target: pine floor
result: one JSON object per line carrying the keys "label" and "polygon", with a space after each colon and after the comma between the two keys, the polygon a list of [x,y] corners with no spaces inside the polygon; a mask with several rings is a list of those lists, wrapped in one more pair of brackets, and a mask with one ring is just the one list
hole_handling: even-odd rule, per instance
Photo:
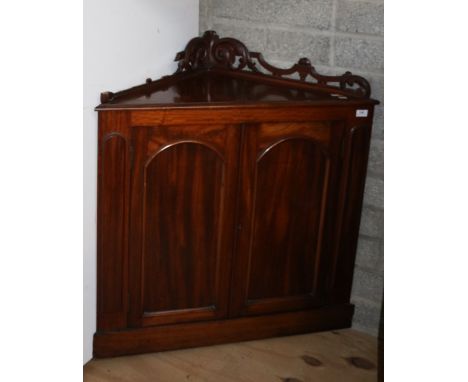
{"label": "pine floor", "polygon": [[115,358],[92,360],[84,366],[84,382],[175,382],[184,381],[195,382],[207,381],[226,382],[230,381],[249,382],[355,382],[374,382],[378,380],[378,346],[376,338],[350,329],[333,331],[206,347]]}

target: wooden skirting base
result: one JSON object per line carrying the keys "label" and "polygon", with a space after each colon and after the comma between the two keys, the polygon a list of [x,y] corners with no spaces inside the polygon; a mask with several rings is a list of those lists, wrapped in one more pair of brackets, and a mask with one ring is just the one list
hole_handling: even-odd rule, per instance
{"label": "wooden skirting base", "polygon": [[252,317],[168,325],[114,332],[103,332],[95,334],[93,348],[95,357],[99,358],[185,348],[257,339],[350,327],[354,308],[351,304],[332,306],[311,310]]}

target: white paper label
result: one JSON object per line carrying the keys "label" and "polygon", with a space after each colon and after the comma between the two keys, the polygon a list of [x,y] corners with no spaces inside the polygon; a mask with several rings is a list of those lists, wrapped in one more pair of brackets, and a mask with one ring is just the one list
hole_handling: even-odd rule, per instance
{"label": "white paper label", "polygon": [[356,117],[367,117],[368,115],[368,110],[366,109],[359,109],[357,110],[356,111]]}
{"label": "white paper label", "polygon": [[349,98],[345,96],[340,94],[333,93],[329,94],[334,97],[336,97],[340,99],[347,99]]}

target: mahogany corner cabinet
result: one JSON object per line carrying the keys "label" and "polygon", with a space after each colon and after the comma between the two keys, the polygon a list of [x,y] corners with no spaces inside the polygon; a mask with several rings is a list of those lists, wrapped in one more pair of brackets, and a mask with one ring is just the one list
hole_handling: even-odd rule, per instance
{"label": "mahogany corner cabinet", "polygon": [[354,311],[350,298],[374,107],[378,102],[370,98],[370,85],[365,79],[347,72],[338,77],[318,74],[307,58],[302,58],[289,69],[277,68],[266,62],[261,53],[249,51],[243,43],[233,38],[221,38],[212,30],[189,41],[184,51],[177,54],[178,70],[173,74],[123,91],[102,93],[99,107],[98,198],[98,260],[97,331],[94,337],[94,357],[104,357],[198,346],[349,327]]}

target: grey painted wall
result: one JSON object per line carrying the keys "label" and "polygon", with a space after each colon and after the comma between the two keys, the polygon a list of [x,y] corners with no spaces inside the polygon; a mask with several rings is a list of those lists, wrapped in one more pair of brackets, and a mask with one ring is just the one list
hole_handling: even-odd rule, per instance
{"label": "grey painted wall", "polygon": [[200,32],[211,29],[216,30],[221,37],[236,37],[245,43],[250,50],[262,52],[268,61],[278,66],[288,67],[302,57],[308,57],[319,72],[327,74],[342,74],[345,70],[349,70],[368,79],[372,87],[372,97],[382,101],[376,110],[367,179],[352,297],[352,301],[356,304],[356,311],[353,323],[354,328],[373,334],[378,333],[383,287],[383,142],[384,137],[383,118],[383,70],[384,42],[383,38],[384,0],[200,0]]}

